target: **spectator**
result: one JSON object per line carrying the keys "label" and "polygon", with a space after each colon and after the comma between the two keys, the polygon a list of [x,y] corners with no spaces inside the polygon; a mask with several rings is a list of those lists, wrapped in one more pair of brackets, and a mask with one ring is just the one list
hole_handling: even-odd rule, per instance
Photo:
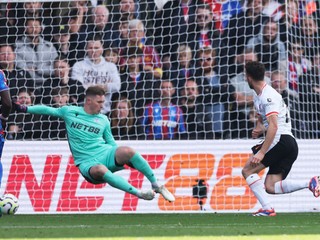
{"label": "spectator", "polygon": [[25,88],[27,88],[33,97],[34,93],[35,84],[33,80],[28,72],[18,67],[15,62],[16,58],[13,45],[5,44],[2,45],[0,45],[0,68],[4,70],[3,71],[7,79],[10,93],[11,96],[17,96],[20,89]]}
{"label": "spectator", "polygon": [[73,9],[76,9],[78,12],[78,25],[82,28],[90,22],[89,18],[90,18],[91,13],[89,9],[90,8],[92,7],[91,1],[86,0],[82,0],[80,1],[71,1],[70,3],[71,5],[69,6]]}
{"label": "spectator", "polygon": [[130,140],[145,139],[145,138],[142,126],[137,122],[134,113],[131,103],[127,98],[122,96],[120,99],[113,101],[112,108],[110,116],[110,120],[112,133],[116,141],[117,140]]}
{"label": "spectator", "polygon": [[105,50],[103,55],[106,61],[109,62],[114,63],[118,68],[119,64],[120,57],[119,54],[119,50],[116,48],[110,48]]}
{"label": "spectator", "polygon": [[175,57],[170,54],[175,52],[179,45],[183,44],[187,44],[188,33],[193,33],[195,29],[197,2],[196,0],[182,0],[180,1],[169,1],[165,4],[161,10],[157,10],[155,16],[150,18],[153,20],[154,18],[154,24],[152,27],[154,30],[153,34],[154,36],[154,43],[157,48],[162,55],[167,55],[173,62]]}
{"label": "spectator", "polygon": [[[162,76],[163,70],[162,72],[162,67],[161,65],[159,56],[156,50],[150,45],[146,44],[146,39],[144,26],[141,20],[135,19],[129,21],[129,39],[128,46],[135,46],[140,48],[143,52],[143,69],[144,71],[152,73],[154,77],[160,79]],[[122,66],[125,62],[126,57],[122,51],[121,56],[121,64]]]}
{"label": "spectator", "polygon": [[128,45],[129,37],[129,29],[128,24],[129,26],[129,21],[125,19],[124,21],[124,19],[120,19],[119,25],[120,43],[119,47],[122,48],[127,46]]}
{"label": "spectator", "polygon": [[[47,140],[66,140],[67,136],[66,135],[66,129],[64,121],[57,117],[47,115],[43,115],[41,116],[42,128],[42,134],[41,138]],[[63,87],[59,88],[54,88],[52,91],[52,98],[50,106],[55,108],[59,108],[68,105],[69,101],[69,97],[68,88],[66,87]]]}
{"label": "spectator", "polygon": [[44,26],[43,12],[42,3],[39,1],[29,1],[31,2],[17,3],[15,7],[14,5],[11,11],[16,11],[15,16],[16,14],[16,18],[15,26],[18,30],[18,36],[22,36],[25,32],[25,26],[27,25],[26,21],[30,18],[37,19],[39,19],[41,25]]}
{"label": "spectator", "polygon": [[242,53],[249,39],[255,36],[260,33],[262,24],[264,22],[269,18],[268,16],[263,14],[262,11],[267,0],[247,0],[247,7],[245,11],[242,11],[232,17],[229,21],[228,26],[224,30],[223,36],[228,47],[227,53],[226,54],[229,58],[229,65],[231,65],[235,62],[234,59],[235,56]]}
{"label": "spectator", "polygon": [[281,41],[278,32],[278,24],[271,19],[270,19],[263,23],[263,27],[261,29],[261,34],[258,35],[250,39],[249,40],[245,48],[250,48],[254,49],[257,54],[259,61],[264,64],[267,72],[270,72],[279,68],[280,61],[284,61],[287,57],[285,44]]}
{"label": "spectator", "polygon": [[69,92],[68,87],[60,87],[62,88],[57,88],[53,89],[51,97],[52,97],[52,100],[50,106],[57,108],[68,105],[70,96],[69,97]]}
{"label": "spectator", "polygon": [[306,73],[300,76],[299,81],[298,90],[299,88],[299,100],[300,104],[301,120],[304,124],[301,128],[301,138],[305,138],[310,139],[314,138],[319,139],[320,137],[320,76],[320,53],[316,53],[312,59],[312,69]]}
{"label": "spectator", "polygon": [[71,67],[73,66],[75,62],[84,58],[84,49],[79,49],[75,48],[75,45],[70,42],[71,35],[70,34],[69,29],[70,29],[68,25],[58,25],[53,28],[52,39],[53,44],[57,51],[58,55],[64,55],[66,56]]}
{"label": "spectator", "polygon": [[167,75],[168,75],[177,90],[175,94],[175,97],[179,98],[181,96],[181,92],[184,88],[185,86],[186,80],[195,76],[195,69],[192,55],[192,51],[190,47],[187,45],[180,45],[177,50],[177,60],[168,71]]}
{"label": "spectator", "polygon": [[134,0],[120,0],[119,9],[120,18],[118,19],[123,18],[128,20],[132,20],[136,18],[137,17],[136,4]]}
{"label": "spectator", "polygon": [[162,80],[159,91],[160,93],[160,100],[156,101],[153,103],[146,105],[144,114],[143,123],[144,128],[147,139],[162,140],[182,139],[186,138],[186,132],[184,120],[182,110],[178,106],[171,103],[171,99],[175,91],[173,84],[168,80]]}
{"label": "spectator", "polygon": [[111,109],[111,98],[113,93],[119,92],[121,85],[120,76],[116,65],[110,62],[106,62],[102,55],[103,53],[103,48],[101,40],[97,35],[93,39],[89,39],[87,43],[86,49],[87,55],[84,60],[75,63],[72,69],[72,74],[71,78],[80,81],[83,85],[86,90],[90,86],[97,84],[105,85],[107,94],[105,104],[102,113],[107,114]]}
{"label": "spectator", "polygon": [[197,6],[196,15],[196,26],[195,31],[188,33],[188,43],[195,54],[199,50],[207,47],[212,47],[216,52],[216,61],[215,59],[217,65],[225,65],[227,60],[225,56],[226,56],[226,50],[224,40],[221,39],[220,32],[219,30],[214,28],[213,15],[209,5],[204,4]]}
{"label": "spectator", "polygon": [[273,71],[271,75],[271,85],[282,97],[289,109],[291,120],[292,125],[292,129],[294,136],[299,137],[301,136],[301,129],[303,132],[303,122],[301,121],[299,101],[297,94],[288,88],[287,80],[284,72],[279,71],[277,70],[278,71]]}
{"label": "spectator", "polygon": [[73,52],[77,53],[80,55],[73,56],[69,56],[70,64],[72,67],[76,61],[80,61],[83,60],[85,53],[85,47],[87,35],[87,33],[81,31],[81,26],[87,26],[86,24],[82,25],[84,10],[81,8],[73,8],[68,11],[68,12],[64,14],[62,18],[61,23],[58,23],[57,26],[68,26],[69,28],[70,37],[69,42],[70,43],[69,50]]}
{"label": "spectator", "polygon": [[113,13],[111,18],[112,20],[111,22],[116,25],[115,26],[118,30],[119,25],[117,25],[123,21],[129,21],[137,18],[138,14],[138,12],[136,6],[135,0],[120,0],[119,3],[118,7],[115,7],[111,12]]}
{"label": "spectator", "polygon": [[77,105],[82,105],[84,101],[85,90],[81,82],[77,80],[70,79],[70,67],[67,59],[63,54],[55,59],[54,64],[54,76],[46,80],[43,85],[41,92],[41,99],[38,99],[38,102],[41,102],[42,104],[51,105],[52,93],[57,88],[61,88],[66,87],[68,88],[69,102],[67,103]]}
{"label": "spectator", "polygon": [[91,38],[95,36],[95,35],[99,35],[101,37],[103,44],[104,48],[117,47],[121,46],[120,45],[119,39],[120,35],[119,30],[113,26],[113,23],[109,22],[109,12],[108,8],[104,5],[98,5],[92,9],[92,23],[88,27],[87,33],[89,38]]}
{"label": "spectator", "polygon": [[294,42],[297,40],[299,29],[299,4],[298,0],[289,0],[279,8],[278,7],[278,11],[275,12],[275,14],[273,18],[275,21],[278,15],[279,17],[279,12],[281,15],[280,14],[279,24],[279,28],[280,40],[285,43],[290,42]]}
{"label": "spectator", "polygon": [[287,64],[288,80],[289,89],[294,93],[298,94],[299,84],[299,78],[306,73],[311,70],[312,64],[310,60],[305,57],[304,53],[305,51],[303,47],[299,41],[297,41],[290,44],[289,55],[289,56]]}
{"label": "spectator", "polygon": [[143,53],[141,49],[133,46],[126,49],[127,60],[126,65],[126,69],[121,72],[121,88],[120,93],[128,98],[132,104],[134,109],[134,113],[139,119],[143,114],[143,106],[152,102],[153,98],[157,95],[154,93],[159,86],[157,83],[159,80],[155,81],[152,74],[147,72],[143,72],[142,59]]}
{"label": "spectator", "polygon": [[[7,124],[7,134],[6,138],[9,140],[16,140],[21,139],[25,140],[32,139],[39,139],[41,135],[41,124],[39,116],[22,114],[23,113],[15,113],[10,115]],[[31,92],[25,88],[20,88],[17,95],[12,95],[13,97],[17,97],[17,101],[22,105],[31,106],[34,104],[34,100],[33,96]]]}
{"label": "spectator", "polygon": [[54,59],[58,56],[57,52],[52,43],[45,40],[40,36],[42,27],[41,26],[41,22],[37,19],[31,19],[26,19],[26,26],[25,33],[26,31],[26,36],[16,42],[16,52],[17,54],[16,59],[16,63],[18,67],[23,69],[27,71],[35,81],[36,86],[41,86],[47,77],[50,77],[53,73],[53,63]]}
{"label": "spectator", "polygon": [[229,89],[228,78],[226,74],[225,69],[221,67],[217,64],[216,57],[216,50],[209,46],[199,50],[198,53],[198,67],[196,74],[197,78],[196,81],[198,85],[201,98],[205,107],[205,111],[211,113],[211,121],[213,125],[212,128],[214,132],[214,138],[222,138],[224,133],[224,128],[223,124],[226,110],[226,103],[228,102],[229,94]]}
{"label": "spectator", "polygon": [[[229,107],[230,116],[230,120],[231,138],[247,138],[251,135],[255,122],[251,121],[252,117],[251,115],[253,111],[253,104],[254,92],[250,89],[246,79],[245,73],[243,68],[243,72],[238,74],[230,80],[230,82],[234,88],[234,92],[232,92],[232,95],[234,102],[231,103]],[[243,67],[248,62],[257,61],[258,58],[254,50],[249,48],[244,50],[243,57]],[[270,85],[270,78],[265,77],[265,81]]]}
{"label": "spectator", "polygon": [[183,112],[183,115],[185,120],[187,135],[187,140],[198,139],[212,139],[213,135],[211,119],[211,113],[206,113],[203,103],[199,101],[199,92],[197,83],[192,79],[188,79],[190,80],[186,80],[184,88],[182,91],[182,97],[180,103],[181,108]]}
{"label": "spectator", "polygon": [[309,15],[311,16],[305,16],[301,18],[300,27],[300,33],[298,37],[299,41],[301,38],[301,43],[304,49],[304,54],[306,58],[311,59],[316,52],[320,46],[320,40],[319,27],[316,21],[313,16]]}
{"label": "spectator", "polygon": [[[7,11],[7,15],[3,14],[4,15],[0,15],[0,42],[3,43],[8,44],[12,44],[16,42],[19,36],[18,29],[15,25],[16,21],[15,12],[12,10],[8,9]],[[11,3],[7,3],[7,7],[9,4]]]}

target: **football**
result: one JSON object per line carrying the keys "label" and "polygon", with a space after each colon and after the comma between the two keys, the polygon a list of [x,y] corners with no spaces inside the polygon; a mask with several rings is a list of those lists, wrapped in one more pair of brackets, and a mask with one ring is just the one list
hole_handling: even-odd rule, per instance
{"label": "football", "polygon": [[4,194],[0,199],[0,205],[1,213],[4,214],[11,215],[15,214],[19,207],[19,203],[17,198],[12,194]]}

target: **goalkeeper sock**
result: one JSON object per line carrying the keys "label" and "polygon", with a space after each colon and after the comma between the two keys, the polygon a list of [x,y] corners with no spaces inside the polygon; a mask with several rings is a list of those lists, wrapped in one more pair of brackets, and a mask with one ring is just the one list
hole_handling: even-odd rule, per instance
{"label": "goalkeeper sock", "polygon": [[125,180],[125,179],[120,176],[114,174],[110,171],[107,171],[103,177],[103,180],[113,187],[124,191],[137,196],[139,191]]}
{"label": "goalkeeper sock", "polygon": [[152,187],[158,187],[157,181],[154,175],[153,171],[147,161],[137,152],[136,152],[133,157],[129,160],[130,162],[134,167],[136,169],[145,175],[151,183],[152,185]]}
{"label": "goalkeeper sock", "polygon": [[266,193],[264,184],[258,174],[252,174],[246,178],[246,181],[250,188],[253,192],[256,197],[262,206],[262,209],[266,210],[270,210],[272,208],[271,203],[269,200],[267,192]]}
{"label": "goalkeeper sock", "polygon": [[299,190],[304,189],[308,187],[308,181],[304,182],[296,180],[291,180],[285,179],[287,180],[280,181],[275,183],[274,190],[275,190],[275,194],[282,194],[294,192]]}

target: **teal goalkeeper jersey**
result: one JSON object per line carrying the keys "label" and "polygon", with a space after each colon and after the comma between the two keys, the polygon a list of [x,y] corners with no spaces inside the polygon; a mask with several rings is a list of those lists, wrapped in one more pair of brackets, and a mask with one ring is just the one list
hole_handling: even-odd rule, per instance
{"label": "teal goalkeeper jersey", "polygon": [[106,116],[101,114],[89,114],[85,112],[83,107],[71,106],[66,106],[59,108],[54,108],[42,105],[37,105],[35,106],[28,107],[27,112],[34,114],[48,115],[58,117],[64,119],[66,126],[69,146],[75,161],[75,165],[78,165],[83,162],[105,156],[106,151],[117,145],[111,132],[110,122]]}

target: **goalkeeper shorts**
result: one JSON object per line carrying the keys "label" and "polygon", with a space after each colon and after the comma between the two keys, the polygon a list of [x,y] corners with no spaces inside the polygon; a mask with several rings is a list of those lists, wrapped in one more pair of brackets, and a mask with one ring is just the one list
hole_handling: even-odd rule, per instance
{"label": "goalkeeper shorts", "polygon": [[98,158],[94,158],[87,161],[84,161],[77,165],[78,168],[82,176],[89,182],[95,184],[99,184],[104,183],[106,182],[101,179],[102,180],[94,179],[90,174],[90,169],[94,166],[99,165],[103,165],[107,167],[111,172],[115,172],[124,169],[124,167],[122,166],[117,165],[115,161],[115,153],[118,147],[114,147],[106,151],[105,155],[101,156]]}

